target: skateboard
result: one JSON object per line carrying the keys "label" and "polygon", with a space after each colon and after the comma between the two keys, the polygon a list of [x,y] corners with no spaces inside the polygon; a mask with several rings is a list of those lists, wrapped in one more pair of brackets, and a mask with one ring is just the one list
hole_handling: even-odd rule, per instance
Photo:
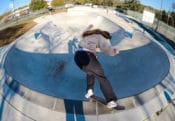
{"label": "skateboard", "polygon": [[[103,105],[107,108],[107,103],[105,99],[94,95],[93,94],[90,98],[94,101],[95,101]],[[116,105],[118,106],[111,109],[120,110],[125,110],[125,106],[120,105]]]}

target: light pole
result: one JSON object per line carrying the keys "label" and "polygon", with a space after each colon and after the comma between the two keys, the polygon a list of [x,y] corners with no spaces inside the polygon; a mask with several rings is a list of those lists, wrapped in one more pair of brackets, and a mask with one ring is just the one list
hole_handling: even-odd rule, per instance
{"label": "light pole", "polygon": [[168,12],[167,24],[168,26],[169,24],[169,18],[171,18],[170,12]]}
{"label": "light pole", "polygon": [[159,30],[158,29],[160,18],[162,15],[162,8],[163,0],[161,0],[160,13],[160,14],[158,18],[157,25],[155,31]]}
{"label": "light pole", "polygon": [[175,2],[173,3],[172,4],[172,8],[174,11],[175,7]]}
{"label": "light pole", "polygon": [[14,0],[11,0],[12,4],[13,14],[13,18],[15,15],[15,11]]}
{"label": "light pole", "polygon": [[[172,10],[173,8],[172,12],[175,12],[174,9],[175,11],[175,2],[173,2],[172,5]],[[175,17],[170,16],[172,17],[173,27],[175,27],[175,22],[173,18]]]}

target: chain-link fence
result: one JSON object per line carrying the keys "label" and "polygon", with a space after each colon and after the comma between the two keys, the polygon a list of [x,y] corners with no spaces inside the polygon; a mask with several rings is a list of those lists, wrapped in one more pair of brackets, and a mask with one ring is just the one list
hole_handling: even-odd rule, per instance
{"label": "chain-link fence", "polygon": [[[172,27],[161,21],[159,21],[156,19],[155,19],[153,24],[149,24],[142,21],[142,16],[144,16],[140,13],[129,10],[127,12],[128,15],[133,17],[140,22],[147,25],[155,30],[169,39],[174,41],[175,43],[175,33],[174,35],[175,31],[175,28]],[[157,31],[156,29],[157,27]]]}
{"label": "chain-link fence", "polygon": [[160,23],[156,22],[158,21],[156,20],[153,25],[153,28],[157,28],[156,27],[158,23],[158,27],[157,31],[162,34],[166,36],[168,38],[174,41],[175,43],[175,33],[174,35],[175,31],[175,28],[172,27],[161,21],[158,22]]}
{"label": "chain-link fence", "polygon": [[[45,14],[49,14],[51,11],[48,9],[42,9],[44,10],[39,10],[35,12],[29,12],[28,14],[18,17],[11,17],[13,18],[8,21],[4,22],[1,21],[0,24],[1,22],[0,26],[0,30],[4,30],[3,29],[8,27],[14,25],[19,22],[32,19],[40,15]],[[52,8],[52,11],[56,11],[55,12],[65,8],[65,6],[59,6],[61,7],[56,7]]]}

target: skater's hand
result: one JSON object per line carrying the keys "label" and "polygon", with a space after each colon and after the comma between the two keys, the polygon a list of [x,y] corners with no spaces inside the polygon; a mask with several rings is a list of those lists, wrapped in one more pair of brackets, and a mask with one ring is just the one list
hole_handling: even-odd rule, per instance
{"label": "skater's hand", "polygon": [[114,52],[115,54],[119,54],[119,50],[116,48],[115,47]]}
{"label": "skater's hand", "polygon": [[95,25],[91,24],[88,26],[88,29],[94,28],[92,27]]}

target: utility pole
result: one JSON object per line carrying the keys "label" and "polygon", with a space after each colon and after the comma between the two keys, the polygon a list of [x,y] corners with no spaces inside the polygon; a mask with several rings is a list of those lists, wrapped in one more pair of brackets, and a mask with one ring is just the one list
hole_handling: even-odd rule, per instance
{"label": "utility pole", "polygon": [[173,3],[172,4],[172,8],[174,11],[175,7],[175,2]]}
{"label": "utility pole", "polygon": [[[172,12],[175,12],[174,9],[175,11],[175,2],[173,2],[172,5],[172,10],[173,8]],[[172,17],[173,27],[175,27],[175,22],[172,16],[170,17]]]}
{"label": "utility pole", "polygon": [[162,15],[162,8],[163,0],[161,0],[160,13],[159,18],[158,16],[157,27],[156,25],[155,31],[159,30],[158,29],[160,18]]}
{"label": "utility pole", "polygon": [[14,0],[11,0],[13,13],[13,17],[15,17],[15,11]]}

